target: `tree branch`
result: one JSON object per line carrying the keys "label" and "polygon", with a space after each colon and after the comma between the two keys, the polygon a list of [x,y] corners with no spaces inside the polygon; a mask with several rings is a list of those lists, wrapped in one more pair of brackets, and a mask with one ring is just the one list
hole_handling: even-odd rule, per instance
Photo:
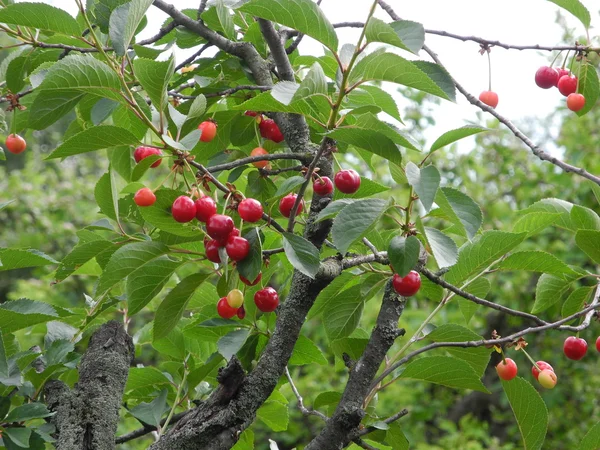
{"label": "tree branch", "polygon": [[[146,423],[143,427],[118,437],[115,440],[115,444],[121,444],[140,437],[157,430],[155,426],[147,424]],[[176,423],[188,414],[190,412],[189,410],[174,415],[170,420],[170,424],[172,425]],[[162,427],[166,421],[166,417],[159,422]]]}
{"label": "tree branch", "polygon": [[253,156],[238,159],[230,162],[208,167],[205,169],[213,173],[227,170],[231,170],[238,167],[261,161],[288,160],[297,160],[305,163],[310,159],[311,155],[309,154],[302,155],[289,153],[285,153],[281,154],[277,153],[278,154],[272,154]]}
{"label": "tree branch", "polygon": [[320,418],[325,421],[327,421],[328,417],[320,412],[315,410],[306,408],[304,404],[303,399],[294,383],[288,368],[286,366],[285,370],[285,374],[289,384],[293,392],[297,399],[298,407],[303,415],[313,415]]}

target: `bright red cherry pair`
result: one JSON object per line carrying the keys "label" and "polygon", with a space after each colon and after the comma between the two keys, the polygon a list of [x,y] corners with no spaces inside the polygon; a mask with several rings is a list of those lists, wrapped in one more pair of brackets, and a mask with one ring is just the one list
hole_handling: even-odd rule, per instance
{"label": "bright red cherry pair", "polygon": [[6,139],[5,143],[7,150],[11,153],[15,154],[19,154],[26,150],[26,141],[20,135],[14,134],[10,134]]}
{"label": "bright red cherry pair", "polygon": [[257,200],[252,198],[246,198],[239,203],[238,208],[238,212],[243,221],[254,223],[262,219],[263,212],[263,208],[261,203]]}
{"label": "bright red cherry pair", "polygon": [[[297,198],[297,194],[290,193],[281,199],[279,205],[279,210],[282,215],[287,218],[291,217],[291,212],[293,208]],[[297,208],[296,212],[296,216],[302,213],[303,209],[303,201],[301,201]]]}
{"label": "bright red cherry pair", "polygon": [[275,121],[267,118],[263,118],[259,124],[259,128],[261,136],[266,139],[271,140],[277,143],[283,142],[284,137]]}
{"label": "bright red cherry pair", "polygon": [[[160,155],[162,154],[160,150],[152,147],[141,146],[136,148],[133,155],[136,162],[137,163],[150,156],[155,155]],[[158,167],[161,163],[163,159],[159,159],[149,167],[154,168]]]}
{"label": "bright red cherry pair", "polygon": [[499,376],[502,380],[509,381],[515,378],[517,374],[518,369],[515,361],[510,358],[506,358],[499,362],[496,366],[496,370]]}
{"label": "bright red cherry pair", "polygon": [[479,100],[483,103],[491,107],[492,108],[496,108],[499,102],[499,99],[498,94],[492,91],[484,91],[479,95]]}
{"label": "bright red cherry pair", "polygon": [[263,312],[271,312],[275,310],[279,304],[279,297],[276,290],[271,287],[267,287],[256,292],[254,296],[254,301],[258,309]]}
{"label": "bright red cherry pair", "polygon": [[408,273],[405,277],[401,277],[397,274],[394,274],[392,282],[394,288],[399,295],[406,297],[412,296],[416,294],[419,290],[421,286],[421,281],[419,273],[413,270]]}
{"label": "bright red cherry pair", "polygon": [[335,174],[334,179],[335,187],[341,192],[347,194],[352,194],[356,192],[359,188],[361,183],[361,179],[359,174],[355,170],[351,169],[341,170]]}
{"label": "bright red cherry pair", "polygon": [[212,141],[215,137],[217,132],[217,124],[211,118],[209,120],[202,122],[198,127],[201,131],[200,141],[208,143]]}
{"label": "bright red cherry pair", "polygon": [[566,357],[573,360],[578,360],[582,359],[585,355],[588,347],[587,343],[584,339],[573,336],[569,336],[565,341],[563,346],[563,350]]}

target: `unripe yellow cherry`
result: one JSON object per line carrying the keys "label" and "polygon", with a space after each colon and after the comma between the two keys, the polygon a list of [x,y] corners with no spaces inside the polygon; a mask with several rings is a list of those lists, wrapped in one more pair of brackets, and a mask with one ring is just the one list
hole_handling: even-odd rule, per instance
{"label": "unripe yellow cherry", "polygon": [[231,308],[238,308],[242,306],[244,299],[244,294],[238,289],[232,289],[228,294],[226,298],[227,298],[227,302]]}
{"label": "unripe yellow cherry", "polygon": [[541,371],[538,377],[538,381],[544,388],[549,389],[553,389],[557,383],[557,376],[551,369],[546,369]]}

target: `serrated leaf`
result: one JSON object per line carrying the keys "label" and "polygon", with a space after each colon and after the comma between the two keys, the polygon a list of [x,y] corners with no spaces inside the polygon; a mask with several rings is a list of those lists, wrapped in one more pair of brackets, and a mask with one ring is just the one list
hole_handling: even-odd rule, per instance
{"label": "serrated leaf", "polygon": [[451,268],[449,272],[445,275],[445,279],[450,283],[456,285],[466,280],[470,277],[480,272],[502,256],[510,251],[522,242],[526,238],[526,233],[519,233],[519,234],[497,231],[494,230],[485,232],[478,236],[472,241],[461,247],[457,264]]}
{"label": "serrated leaf", "polygon": [[401,131],[395,126],[379,119],[375,114],[368,112],[358,116],[356,122],[353,127],[377,132],[385,136],[397,145],[416,151],[421,151],[419,143],[409,135]]}
{"label": "serrated leaf", "polygon": [[335,219],[332,228],[332,236],[334,244],[341,254],[345,254],[353,243],[367,233],[378,221],[388,207],[388,201],[383,199],[362,199],[348,205],[342,209]]}
{"label": "serrated leaf", "polygon": [[570,212],[573,206],[572,203],[560,199],[552,198],[547,198],[534,203],[520,212],[528,214],[535,212],[557,213],[561,215],[555,223],[558,227],[574,231],[575,230],[570,218]]}
{"label": "serrated leaf", "polygon": [[156,312],[153,329],[153,337],[157,339],[165,336],[176,326],[185,310],[187,304],[198,288],[207,278],[209,274],[203,273],[197,273],[189,276],[184,279],[169,292],[159,306]]}
{"label": "serrated leaf", "polygon": [[39,267],[51,264],[57,264],[58,262],[49,256],[38,250],[30,249],[0,248],[0,272],[10,270],[32,267]]}
{"label": "serrated leaf", "polygon": [[521,433],[525,450],[536,450],[542,448],[547,430],[548,422],[548,412],[545,403],[536,390],[529,382],[519,377],[509,381],[502,381],[502,385],[507,396]]}
{"label": "serrated leaf", "polygon": [[281,197],[293,191],[297,187],[301,185],[306,181],[305,177],[301,176],[293,176],[285,179],[279,186],[277,190],[273,196],[273,200],[274,199]]}
{"label": "serrated leaf", "polygon": [[340,276],[336,277],[331,283],[320,292],[315,301],[306,318],[309,319],[319,316],[323,311],[327,304],[341,292],[348,287],[356,283],[358,278],[349,272],[343,272]]}
{"label": "serrated leaf", "polygon": [[163,389],[155,399],[149,403],[142,402],[127,411],[145,424],[151,425],[155,427],[159,427],[162,416],[170,409],[167,403],[167,399],[168,389]]}
{"label": "serrated leaf", "polygon": [[456,243],[448,236],[436,228],[429,227],[425,227],[425,234],[436,262],[440,268],[450,267],[456,264],[458,257],[458,249]]}
{"label": "serrated leaf", "polygon": [[[4,341],[2,332],[0,334],[0,384],[7,386],[21,386],[23,383],[23,378],[20,370],[14,359],[8,359],[6,353]],[[2,330],[7,333],[11,332],[3,327]]]}
{"label": "serrated leaf", "polygon": [[424,45],[425,37],[425,31],[423,25],[417,22],[406,20],[400,20],[389,23],[396,33],[402,40],[404,44],[412,53],[417,54]]}
{"label": "serrated leaf", "polygon": [[411,379],[429,382],[453,388],[470,389],[486,393],[490,393],[480,381],[480,377],[474,370],[471,365],[464,361],[453,357],[441,356],[430,356],[414,360],[408,364],[399,377],[401,379]]}
{"label": "serrated leaf", "polygon": [[[486,297],[491,289],[491,284],[487,278],[477,278],[462,289],[476,296],[482,298]],[[460,309],[467,325],[479,308],[479,305],[464,298],[457,297]]]}
{"label": "serrated leaf", "polygon": [[12,450],[17,448],[30,448],[30,439],[33,431],[29,428],[8,428],[3,430],[5,434],[4,439],[7,441],[6,444],[10,443],[11,445],[6,449],[10,448]]}
{"label": "serrated leaf", "polygon": [[333,27],[316,3],[309,0],[251,0],[250,2],[243,4],[240,10],[258,17],[273,21],[297,30],[313,38],[322,43],[332,51],[336,53],[338,45],[338,39]]}
{"label": "serrated leaf", "polygon": [[396,144],[388,137],[379,132],[374,130],[355,127],[338,128],[328,134],[330,138],[367,150],[372,153],[376,154],[397,165],[401,164],[402,156]]}
{"label": "serrated leaf", "polygon": [[327,207],[320,212],[316,219],[316,223],[317,222],[333,217],[337,214],[347,206],[355,202],[349,198],[344,198],[339,200],[334,201],[328,204]]}
{"label": "serrated leaf", "polygon": [[129,2],[121,5],[113,10],[110,16],[109,25],[109,36],[113,45],[115,52],[118,56],[124,56],[128,49],[131,42],[140,23],[145,16],[146,12],[152,3],[152,0],[132,0]]}
{"label": "serrated leaf", "polygon": [[240,350],[246,341],[249,335],[250,331],[249,329],[241,329],[232,331],[218,340],[217,346],[220,354],[228,361]]}
{"label": "serrated leaf", "polygon": [[140,83],[150,98],[151,102],[158,111],[163,111],[167,104],[167,87],[175,68],[174,58],[164,61],[157,61],[140,58],[136,58],[133,64],[136,75]]}
{"label": "serrated leaf", "polygon": [[294,365],[299,366],[314,363],[321,365],[327,365],[327,360],[323,353],[311,340],[301,334],[296,342],[288,364],[294,366]]}
{"label": "serrated leaf", "polygon": [[187,115],[188,121],[195,118],[200,117],[205,114],[207,102],[205,95],[199,94],[193,101],[189,109],[188,116]]}
{"label": "serrated leaf", "polygon": [[569,12],[581,21],[581,22],[587,30],[590,26],[591,19],[590,14],[586,7],[578,0],[548,0]]}
{"label": "serrated leaf", "polygon": [[408,162],[405,169],[406,178],[417,194],[426,212],[430,210],[437,192],[440,183],[441,177],[438,170],[435,166],[431,165],[421,169],[412,162]]}
{"label": "serrated leaf", "polygon": [[307,276],[314,279],[320,267],[319,251],[311,242],[300,236],[290,233],[283,233],[283,247],[286,255],[289,261],[294,267],[296,269]]}
{"label": "serrated leaf", "polygon": [[235,40],[235,29],[233,20],[228,8],[225,7],[223,0],[217,0],[215,4],[216,11],[219,22],[224,33],[227,38]]}
{"label": "serrated leaf", "polygon": [[561,216],[561,213],[542,212],[533,212],[535,213],[527,214],[519,219],[515,224],[512,231],[515,233],[527,232],[527,236],[529,237],[543,230],[558,221]]}
{"label": "serrated leaf", "polygon": [[327,95],[328,91],[327,86],[327,81],[323,70],[321,66],[318,62],[315,62],[300,84],[293,97],[292,101],[305,98],[317,94]]}
{"label": "serrated leaf", "polygon": [[[126,291],[128,306],[128,314],[132,315],[140,311],[158,294],[174,272],[183,262],[173,260],[166,256],[160,256],[152,260],[147,261],[139,268],[130,273],[127,278]],[[106,273],[109,268],[108,264],[104,272]]]}
{"label": "serrated leaf", "polygon": [[399,35],[394,28],[383,21],[374,17],[371,17],[365,29],[365,36],[368,42],[382,42],[408,51],[414,53],[418,53],[406,45],[404,43]]}
{"label": "serrated leaf", "polygon": [[378,87],[365,84],[354,90],[346,97],[348,103],[348,107],[352,107],[356,108],[366,106],[375,106],[402,123],[397,104],[394,99],[389,93]]}
{"label": "serrated leaf", "polygon": [[395,272],[402,277],[406,276],[415,266],[418,261],[420,250],[420,244],[418,239],[414,236],[402,237],[404,236],[396,236],[391,241],[388,248],[388,257]]}
{"label": "serrated leaf", "polygon": [[[585,99],[585,104],[583,108],[575,113],[580,117],[588,113],[596,104],[600,95],[600,83],[598,77],[596,66],[592,64],[586,63],[578,70],[579,82],[578,80],[579,86],[578,92],[584,95]],[[577,1],[575,0],[563,0],[566,1]]]}
{"label": "serrated leaf", "polygon": [[536,290],[535,301],[531,311],[532,314],[537,314],[547,309],[556,303],[560,301],[562,297],[570,287],[572,282],[577,277],[566,276],[559,278],[546,274],[542,274],[536,286]]}
{"label": "serrated leaf", "polygon": [[364,306],[364,302],[361,295],[361,285],[355,285],[345,290],[334,297],[326,304],[323,313],[323,325],[328,338],[330,342],[350,335],[357,326],[360,320]]}
{"label": "serrated leaf", "polygon": [[60,33],[67,36],[77,36],[81,35],[81,28],[74,17],[63,10],[47,4],[40,3],[18,2],[20,3],[10,4],[0,9],[0,23],[29,27],[47,31]]}
{"label": "serrated leaf", "polygon": [[68,254],[63,259],[60,263],[56,271],[55,278],[58,282],[63,280],[69,276],[81,266],[90,260],[103,253],[107,255],[111,252],[116,250],[119,247],[112,242],[104,240],[94,240],[96,241],[82,243],[78,245]]}
{"label": "serrated leaf", "polygon": [[[289,418],[288,415],[288,406],[277,401],[266,401],[257,411],[257,417],[263,422],[272,430],[278,432],[287,430]],[[271,444],[271,448],[278,449],[276,444],[274,448]]]}
{"label": "serrated leaf", "polygon": [[[135,145],[139,143],[139,139],[126,129],[110,125],[103,125],[90,128],[79,133],[68,139],[56,148],[46,159],[64,158],[70,156],[113,147]],[[123,151],[128,151],[128,149],[123,149]]]}
{"label": "serrated leaf", "polygon": [[[575,241],[578,247],[589,257],[597,263],[600,264],[600,231],[594,230],[578,230],[575,236]],[[1,259],[1,253],[0,256]]]}
{"label": "serrated leaf", "polygon": [[42,130],[50,126],[70,112],[85,95],[85,93],[75,90],[49,90],[47,91],[41,91],[36,95],[31,107],[28,122],[28,126],[36,130]]}
{"label": "serrated leaf", "polygon": [[583,286],[585,287],[580,287],[574,290],[565,301],[562,307],[561,313],[562,317],[567,317],[580,311],[586,303],[596,288],[596,286]]}
{"label": "serrated leaf", "polygon": [[113,194],[111,182],[111,178],[109,173],[105,173],[97,182],[94,191],[94,195],[101,212],[111,219],[116,220],[117,218],[117,211],[115,211],[113,200]]}
{"label": "serrated leaf", "polygon": [[453,188],[441,188],[436,195],[435,200],[442,210],[449,218],[454,225],[457,225],[467,238],[471,240],[476,235],[482,224],[483,218],[480,207],[467,195]]}
{"label": "serrated leaf", "polygon": [[574,205],[570,212],[570,216],[573,226],[577,229],[600,230],[600,217],[592,210],[588,208],[578,205]]}
{"label": "serrated leaf", "polygon": [[576,275],[578,274],[565,263],[557,258],[553,255],[542,251],[524,251],[511,254],[496,267],[501,270],[521,270],[547,273],[559,277],[563,277],[563,275]]}
{"label": "serrated leaf", "polygon": [[52,414],[45,405],[41,403],[34,402],[21,405],[11,410],[7,416],[4,421],[9,423],[16,422],[20,422],[37,418],[42,418],[51,416]]}
{"label": "serrated leaf", "polygon": [[451,130],[441,135],[431,146],[430,153],[432,153],[437,150],[452,143],[469,136],[485,131],[489,131],[489,129],[482,127],[472,125],[468,125],[463,127],[456,129]]}
{"label": "serrated leaf", "polygon": [[586,434],[579,445],[578,450],[597,450],[600,446],[600,423],[596,423]]}
{"label": "serrated leaf", "polygon": [[0,305],[0,327],[4,333],[12,332],[38,324],[56,320],[59,316],[55,309],[50,305],[46,303],[34,301],[26,299],[19,299],[5,302]]}

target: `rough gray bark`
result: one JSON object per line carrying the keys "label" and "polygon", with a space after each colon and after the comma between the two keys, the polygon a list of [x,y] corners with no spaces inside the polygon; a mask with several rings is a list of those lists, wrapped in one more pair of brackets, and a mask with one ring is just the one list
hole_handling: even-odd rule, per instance
{"label": "rough gray bark", "polygon": [[363,403],[370,390],[371,384],[387,352],[399,335],[403,334],[403,330],[398,329],[397,324],[405,306],[406,299],[398,295],[393,288],[390,280],[386,285],[382,303],[375,327],[363,354],[351,369],[348,381],[341,399],[332,417],[328,420],[324,429],[306,446],[304,450],[339,450],[345,447],[352,439],[365,413]]}
{"label": "rough gray bark", "polygon": [[52,419],[57,429],[57,441],[55,445],[58,450],[107,450],[115,448],[115,435],[119,419],[119,412],[130,365],[134,355],[134,348],[131,337],[127,334],[120,322],[112,321],[101,326],[91,337],[88,348],[82,359],[79,371],[79,381],[72,391],[63,383],[57,380],[49,381],[46,385],[44,391],[49,409],[57,413]]}

